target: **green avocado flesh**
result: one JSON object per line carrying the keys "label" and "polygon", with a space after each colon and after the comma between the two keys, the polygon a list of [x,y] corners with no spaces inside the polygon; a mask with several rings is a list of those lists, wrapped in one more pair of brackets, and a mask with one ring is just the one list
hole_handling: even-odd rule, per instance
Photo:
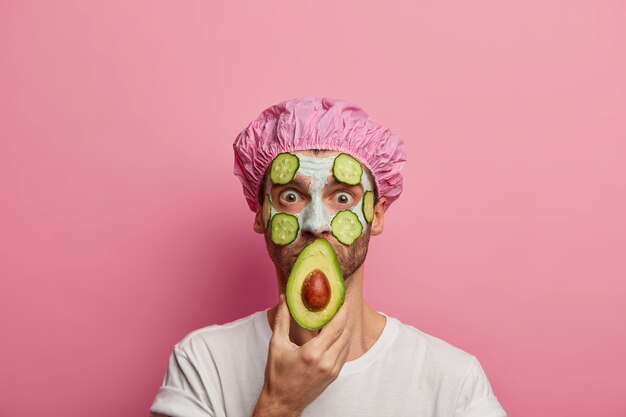
{"label": "green avocado flesh", "polygon": [[345,293],[344,281],[341,269],[333,247],[329,242],[323,239],[317,239],[302,250],[295,263],[287,282],[286,291],[286,300],[290,313],[294,319],[301,327],[312,330],[318,330],[328,323],[334,316],[343,304]]}

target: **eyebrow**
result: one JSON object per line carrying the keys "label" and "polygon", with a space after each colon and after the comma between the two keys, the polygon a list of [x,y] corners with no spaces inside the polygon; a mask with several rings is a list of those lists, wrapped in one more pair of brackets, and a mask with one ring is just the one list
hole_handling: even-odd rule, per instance
{"label": "eyebrow", "polygon": [[302,189],[306,189],[306,187],[303,181],[296,176],[296,177],[289,182],[285,184],[276,184],[272,183],[272,187],[285,187],[294,186],[294,185]]}
{"label": "eyebrow", "polygon": [[357,187],[362,185],[362,182],[358,182],[360,183],[354,185],[343,183],[339,181],[333,176],[332,177],[332,181],[325,186],[330,187],[335,187],[339,186],[347,188],[352,188]]}
{"label": "eyebrow", "polygon": [[[339,187],[352,188],[362,186],[362,181],[354,185],[346,184],[339,181],[333,176],[331,174],[330,178],[332,179],[327,183],[324,188],[328,187],[333,188]],[[307,190],[307,188],[302,180],[296,176],[293,180],[285,184],[272,184],[272,187],[284,187],[295,186],[301,189]]]}

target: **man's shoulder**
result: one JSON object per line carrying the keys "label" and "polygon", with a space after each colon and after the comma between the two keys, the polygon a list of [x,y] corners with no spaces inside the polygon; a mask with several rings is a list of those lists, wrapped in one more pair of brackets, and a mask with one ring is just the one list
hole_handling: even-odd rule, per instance
{"label": "man's shoulder", "polygon": [[441,338],[425,332],[410,324],[398,320],[399,327],[398,334],[398,342],[404,344],[404,347],[423,357],[431,362],[435,361],[445,368],[461,369],[466,368],[472,364],[476,359],[474,355],[451,343]]}
{"label": "man's shoulder", "polygon": [[208,325],[194,330],[188,333],[175,345],[174,349],[188,356],[192,356],[196,353],[223,347],[232,346],[238,343],[242,343],[254,336],[255,320],[258,320],[265,311],[257,311],[247,316],[225,323]]}

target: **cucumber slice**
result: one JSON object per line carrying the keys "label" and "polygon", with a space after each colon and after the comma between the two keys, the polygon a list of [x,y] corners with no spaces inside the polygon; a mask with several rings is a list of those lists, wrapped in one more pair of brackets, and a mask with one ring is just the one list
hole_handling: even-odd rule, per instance
{"label": "cucumber slice", "polygon": [[270,214],[271,210],[270,211],[271,203],[271,198],[269,194],[266,194],[263,202],[262,213],[263,218],[262,216],[263,223],[266,229],[269,227]]}
{"label": "cucumber slice", "polygon": [[362,208],[363,214],[367,223],[371,223],[374,217],[374,193],[371,191],[366,191],[363,196]]}
{"label": "cucumber slice", "polygon": [[342,244],[350,245],[361,235],[363,227],[356,214],[350,210],[342,210],[335,215],[331,222],[332,233]]}
{"label": "cucumber slice", "polygon": [[293,242],[296,238],[299,230],[299,225],[297,217],[293,215],[285,213],[277,213],[272,218],[270,222],[271,234],[272,242],[279,245],[286,245]]}
{"label": "cucumber slice", "polygon": [[341,153],[334,159],[333,168],[333,174],[337,181],[350,185],[355,185],[360,184],[363,170],[361,163],[349,154]]}
{"label": "cucumber slice", "polygon": [[272,162],[270,170],[270,178],[273,184],[286,184],[293,180],[300,165],[299,160],[297,156],[288,152],[277,154]]}

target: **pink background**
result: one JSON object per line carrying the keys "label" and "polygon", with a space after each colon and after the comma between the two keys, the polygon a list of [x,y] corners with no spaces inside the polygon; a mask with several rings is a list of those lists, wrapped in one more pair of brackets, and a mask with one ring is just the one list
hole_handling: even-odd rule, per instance
{"label": "pink background", "polygon": [[296,2],[89,1],[0,1],[0,416],[145,416],[162,379],[171,347],[189,331],[210,324],[231,321],[276,303],[276,283],[261,236],[252,232],[252,218],[232,169],[232,143],[237,133],[270,104],[300,95],[324,95],[353,101],[406,140],[408,155],[403,196],[388,210],[385,233],[372,241],[366,269],[366,298],[373,307],[477,355],[490,379],[493,389],[510,416],[624,416],[626,254],[626,4],[622,1],[496,1]]}

